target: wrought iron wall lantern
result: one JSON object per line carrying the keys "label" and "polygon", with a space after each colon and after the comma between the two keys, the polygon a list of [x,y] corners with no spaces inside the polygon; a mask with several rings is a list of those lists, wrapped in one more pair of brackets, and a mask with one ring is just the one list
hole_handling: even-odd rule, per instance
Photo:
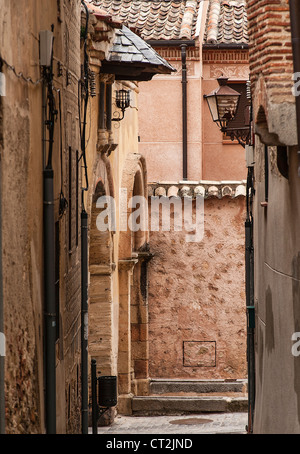
{"label": "wrought iron wall lantern", "polygon": [[246,145],[250,143],[250,106],[247,107],[245,113],[245,126],[236,128],[230,126],[230,122],[235,119],[240,102],[241,94],[227,85],[228,79],[229,78],[223,77],[218,78],[219,87],[209,94],[204,96],[208,104],[213,121],[218,125],[222,133],[226,133],[232,140],[236,140],[245,148]]}
{"label": "wrought iron wall lantern", "polygon": [[124,119],[125,111],[129,106],[130,108],[130,90],[121,89],[116,91],[116,97],[115,101],[117,108],[121,110],[122,112],[122,117],[114,118],[113,117],[112,121],[120,121]]}

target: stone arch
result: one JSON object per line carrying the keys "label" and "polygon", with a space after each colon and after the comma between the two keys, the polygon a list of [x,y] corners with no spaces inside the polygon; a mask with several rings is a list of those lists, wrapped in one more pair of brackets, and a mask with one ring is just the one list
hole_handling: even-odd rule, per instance
{"label": "stone arch", "polygon": [[268,146],[293,146],[297,144],[297,136],[295,104],[288,101],[279,103],[272,100],[271,89],[267,84],[263,75],[260,75],[253,88],[255,95],[253,102],[253,115],[255,126],[255,131],[262,143]]}
{"label": "stone arch", "polygon": [[109,186],[104,182],[105,178],[99,178],[95,183],[90,205],[89,264],[90,279],[89,292],[89,355],[97,361],[97,367],[103,375],[116,375],[117,369],[116,353],[117,349],[117,342],[115,338],[114,327],[117,326],[116,312],[113,301],[113,273],[114,269],[113,256],[113,232],[109,229],[101,231],[97,225],[97,218],[106,208],[106,206],[98,207],[97,202],[100,197],[109,196]]}
{"label": "stone arch", "polygon": [[255,119],[255,132],[259,137],[262,143],[269,146],[277,145],[280,143],[279,140],[278,135],[274,133],[270,133],[268,123],[266,112],[264,106],[260,105],[257,111]]}
{"label": "stone arch", "polygon": [[104,211],[105,207],[101,208],[97,207],[97,201],[101,198],[107,196],[103,181],[99,180],[95,188],[95,191],[92,198],[91,215],[90,242],[89,265],[109,265],[112,261],[112,237],[111,239],[112,233],[109,229],[105,231],[100,231],[97,227],[97,219],[100,213]]}
{"label": "stone arch", "polygon": [[133,153],[128,155],[123,168],[121,183],[121,201],[120,201],[122,213],[121,214],[121,222],[122,226],[120,236],[119,259],[126,259],[132,256],[132,252],[135,248],[135,244],[138,242],[140,246],[144,243],[148,242],[148,232],[135,233],[128,229],[128,222],[129,218],[132,213],[132,209],[129,207],[132,196],[143,196],[147,202],[147,172],[145,159],[141,154]]}
{"label": "stone arch", "polygon": [[147,286],[147,262],[149,258],[149,237],[148,228],[144,231],[134,231],[129,228],[129,219],[135,209],[130,207],[130,201],[135,195],[144,198],[144,207],[139,207],[140,211],[146,210],[145,217],[147,219],[147,197],[148,193],[147,186],[147,173],[145,159],[139,154],[129,154],[123,168],[121,190],[123,207],[122,205],[123,228],[126,222],[127,229],[120,232],[119,249],[119,260],[118,264],[119,272],[120,297],[119,304],[119,365],[118,369],[120,401],[119,409],[120,413],[131,414],[131,401],[132,395],[139,395],[148,394],[148,387],[149,383],[148,374],[149,351],[148,344],[148,309]]}

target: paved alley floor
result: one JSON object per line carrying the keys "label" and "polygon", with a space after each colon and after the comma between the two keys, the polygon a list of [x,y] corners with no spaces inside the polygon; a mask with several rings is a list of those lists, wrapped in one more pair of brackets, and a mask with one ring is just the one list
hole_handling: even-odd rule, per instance
{"label": "paved alley floor", "polygon": [[[98,427],[98,434],[114,435],[115,434],[205,434],[246,434],[246,427],[248,420],[248,416],[246,412],[244,413],[219,413],[213,414],[209,413],[192,415],[176,416],[150,416],[146,417],[134,416],[117,416],[114,423],[110,426],[104,427]],[[88,433],[92,433],[91,427]]]}

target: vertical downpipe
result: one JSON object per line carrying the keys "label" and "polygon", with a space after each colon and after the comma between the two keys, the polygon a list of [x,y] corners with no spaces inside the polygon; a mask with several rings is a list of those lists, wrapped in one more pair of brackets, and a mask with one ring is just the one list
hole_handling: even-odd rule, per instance
{"label": "vertical downpipe", "polygon": [[[2,158],[0,155],[0,434],[5,434],[5,346],[4,323],[4,314],[3,291],[3,286],[2,263]],[[1,94],[0,96],[0,134],[1,136],[3,125],[3,119],[2,114],[3,116]],[[2,69],[0,63],[0,72]]]}
{"label": "vertical downpipe", "polygon": [[43,174],[44,196],[44,279],[45,316],[46,356],[46,426],[47,434],[56,434],[56,352],[55,348],[56,338],[56,315],[55,292],[55,237],[53,179],[54,174],[52,168],[45,168]]}
{"label": "vertical downpipe", "polygon": [[88,434],[88,215],[84,209],[81,214],[81,281],[82,302],[81,313],[81,352],[82,356],[81,363],[81,369],[82,403],[82,434]]}
{"label": "vertical downpipe", "polygon": [[246,298],[247,322],[247,352],[248,374],[248,433],[253,433],[253,425],[255,402],[255,355],[254,344],[255,322],[254,291],[254,259],[253,236],[253,220],[252,215],[250,212],[250,191],[253,192],[252,181],[252,171],[249,167],[248,171],[247,186],[247,218],[245,224],[245,266]]}
{"label": "vertical downpipe", "polygon": [[188,175],[187,164],[187,77],[186,56],[186,52],[187,44],[183,44],[181,47],[182,69],[182,132],[183,138],[182,136],[183,146],[183,180],[187,180]]}
{"label": "vertical downpipe", "polygon": [[81,224],[81,401],[82,418],[81,423],[82,434],[88,434],[88,215],[84,208],[84,191],[88,191],[88,177],[85,150],[86,152],[86,118],[89,93],[88,70],[87,38],[89,19],[89,12],[86,3],[82,0],[81,3],[85,9],[86,15],[85,37],[84,44],[84,70],[85,92],[84,109],[83,128],[81,138],[81,146],[84,169],[85,169],[86,187],[82,188],[82,201]]}
{"label": "vertical downpipe", "polygon": [[92,358],[91,365],[91,380],[92,400],[92,433],[94,434],[98,434],[98,413],[97,392],[97,379],[96,364],[96,360]]}
{"label": "vertical downpipe", "polygon": [[[291,30],[292,40],[293,58],[294,72],[299,74],[300,70],[300,9],[299,0],[289,0],[290,12]],[[300,98],[299,94],[296,98],[296,116],[297,126],[298,148],[298,175],[300,178]]]}
{"label": "vertical downpipe", "polygon": [[245,249],[246,275],[246,296],[247,318],[247,352],[248,374],[248,433],[252,433],[253,425],[255,394],[254,358],[254,331],[255,323],[254,319],[253,280],[253,258],[252,235],[252,221],[248,219],[245,224],[245,241],[246,245]]}

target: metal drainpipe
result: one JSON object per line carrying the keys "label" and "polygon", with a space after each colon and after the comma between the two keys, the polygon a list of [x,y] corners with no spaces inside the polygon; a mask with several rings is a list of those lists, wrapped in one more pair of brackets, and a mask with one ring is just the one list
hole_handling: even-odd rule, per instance
{"label": "metal drainpipe", "polygon": [[84,108],[83,129],[81,139],[82,158],[84,162],[86,186],[82,188],[82,201],[81,224],[81,414],[82,418],[81,423],[82,434],[88,434],[88,348],[88,215],[84,207],[84,192],[88,190],[88,179],[86,157],[86,117],[89,94],[88,69],[87,39],[89,19],[89,12],[84,0],[81,0],[81,3],[85,9],[86,15],[85,35],[84,44],[84,61],[85,93]]}
{"label": "metal drainpipe", "polygon": [[81,214],[81,301],[81,348],[82,352],[81,367],[82,405],[82,434],[88,434],[88,215],[84,209]]}
{"label": "metal drainpipe", "polygon": [[[4,323],[4,316],[3,293],[3,287],[2,264],[2,171],[1,158],[0,161],[0,434],[5,434],[5,346]],[[0,95],[0,111],[2,108],[2,101]],[[0,118],[0,122],[4,121],[3,118]],[[0,123],[0,127],[2,130],[2,124]],[[0,65],[0,71],[2,69]]]}
{"label": "metal drainpipe", "polygon": [[245,257],[246,289],[247,324],[247,351],[248,373],[248,433],[252,433],[253,429],[253,422],[255,402],[255,368],[254,335],[255,324],[254,311],[254,285],[253,281],[254,275],[253,250],[253,241],[252,237],[253,233],[253,224],[252,219],[248,218],[245,223]]}
{"label": "metal drainpipe", "polygon": [[[294,72],[299,74],[300,70],[300,9],[299,0],[289,0],[290,14],[291,28],[292,42],[293,56]],[[298,176],[300,176],[300,148],[299,150],[300,144],[300,96],[296,96],[296,115],[297,125],[298,147]]]}
{"label": "metal drainpipe", "polygon": [[183,161],[183,180],[187,180],[188,175],[187,166],[187,75],[186,58],[186,54],[187,44],[183,44],[181,47],[182,71],[182,133]]}
{"label": "metal drainpipe", "polygon": [[56,316],[55,293],[55,246],[54,213],[54,202],[53,181],[54,173],[52,168],[46,168],[43,173],[44,185],[44,287],[45,311],[46,361],[46,426],[47,434],[56,434],[56,352],[55,348],[56,338]]}
{"label": "metal drainpipe", "polygon": [[[45,404],[46,430],[47,434],[56,434],[56,305],[55,282],[55,227],[54,204],[54,173],[52,165],[52,157],[54,138],[55,109],[52,82],[52,63],[50,68],[43,68],[43,113],[42,117],[43,121],[42,129],[43,153],[43,161],[45,157],[46,126],[49,130],[49,136],[48,140],[49,146],[47,165],[44,164],[43,175],[43,249],[44,281],[44,319],[45,341]],[[49,102],[49,119],[46,118],[45,103],[47,98]],[[46,99],[45,97],[46,83],[48,88],[48,94]]]}
{"label": "metal drainpipe", "polygon": [[181,46],[182,74],[182,114],[183,144],[183,179],[186,180],[188,176],[187,165],[187,102],[187,78],[186,55],[186,47],[195,47],[195,40],[148,40],[147,43],[154,47],[176,47]]}

